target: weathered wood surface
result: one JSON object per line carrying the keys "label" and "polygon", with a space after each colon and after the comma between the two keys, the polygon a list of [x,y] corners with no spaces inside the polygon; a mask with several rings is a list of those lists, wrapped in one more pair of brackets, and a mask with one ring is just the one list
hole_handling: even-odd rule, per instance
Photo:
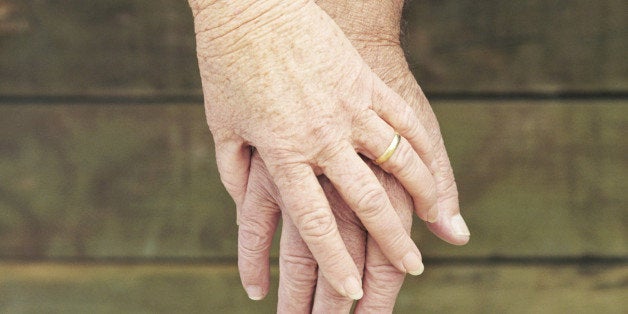
{"label": "weathered wood surface", "polygon": [[[0,264],[0,312],[5,313],[274,313],[276,301],[277,271],[273,271],[271,292],[265,300],[256,302],[248,299],[241,287],[236,268],[223,266],[114,266],[35,264]],[[407,278],[396,304],[395,313],[625,313],[628,303],[625,293],[628,289],[628,266],[605,267],[597,266],[530,266],[524,267],[502,266],[427,266],[426,272],[418,278]]]}
{"label": "weathered wood surface", "polygon": [[4,12],[0,19],[0,44],[0,92],[6,94],[26,94],[49,93],[72,94],[96,93],[100,94],[117,93],[176,93],[184,91],[199,91],[200,79],[197,68],[192,16],[186,1],[157,0],[69,1],[0,0],[0,10]]}
{"label": "weathered wood surface", "polygon": [[[234,257],[236,252],[236,233],[234,206],[218,180],[211,139],[200,105],[22,105],[0,105],[0,255],[34,257]],[[505,255],[505,256],[628,255],[628,158],[628,104],[624,101],[481,101],[442,101],[434,104],[457,176],[463,210],[473,233],[471,243],[464,247],[449,246],[431,236],[420,222],[414,226],[414,237],[427,257]]]}
{"label": "weathered wood surface", "polygon": [[407,45],[416,75],[427,90],[452,91],[581,91],[613,90],[626,91],[628,84],[628,3],[622,0],[510,1],[501,0],[473,1],[446,0],[442,1],[410,1],[408,12]]}
{"label": "weathered wood surface", "polygon": [[[1,95],[146,95],[153,98],[165,94],[199,97],[200,91],[191,16],[185,1],[153,0],[84,1],[80,0],[0,0],[0,231],[0,308],[1,313],[171,313],[175,312],[274,313],[277,270],[268,300],[258,302],[249,301],[241,288],[235,266],[75,264],[10,264],[6,260],[52,258],[87,259],[105,262],[120,257],[177,261],[221,257],[232,261],[237,250],[234,206],[218,181],[211,139],[199,105],[164,103],[160,105],[116,104],[11,104]],[[436,257],[459,261],[499,256],[522,260],[527,256],[628,256],[628,104],[627,100],[516,101],[446,101],[434,102],[457,176],[464,212],[474,236],[466,247],[451,247],[434,238],[418,221],[412,233],[428,260],[426,272],[420,278],[408,278],[397,302],[397,313],[625,313],[628,269],[625,264],[568,265],[518,264],[428,264]],[[496,92],[500,93],[555,92],[628,92],[628,2],[620,0],[492,1],[411,1],[407,8],[406,45],[412,68],[425,90],[429,92]]]}
{"label": "weathered wood surface", "polygon": [[[496,91],[500,92],[591,91],[626,91],[628,87],[628,23],[628,4],[621,0],[570,0],[557,2],[492,0],[480,1],[411,1],[406,14],[408,20],[406,41],[413,68],[424,88],[429,91]],[[192,20],[186,1],[148,0],[122,0],[100,1],[68,0],[64,1],[0,0],[0,94],[59,94],[94,93],[99,94],[200,93],[200,81],[196,64]]]}

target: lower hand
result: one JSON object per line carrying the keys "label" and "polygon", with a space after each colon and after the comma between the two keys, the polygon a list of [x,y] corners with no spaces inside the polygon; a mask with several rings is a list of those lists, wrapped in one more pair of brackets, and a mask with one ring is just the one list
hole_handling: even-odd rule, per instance
{"label": "lower hand", "polygon": [[[249,181],[249,192],[240,213],[238,256],[238,266],[243,285],[252,299],[262,299],[268,292],[270,274],[269,265],[269,254],[272,239],[284,205],[281,201],[278,191],[270,179],[268,172],[258,154],[253,153]],[[280,248],[280,273],[278,313],[325,313],[348,312],[352,306],[353,300],[337,292],[320,272],[315,259],[289,217],[284,214],[282,228]],[[375,313],[383,313],[392,311],[397,295],[402,284],[405,274],[397,269],[385,256],[375,240],[368,234],[358,218],[343,200],[326,178],[322,177],[318,179],[324,189],[333,211],[341,237],[359,270],[363,280],[364,297],[359,300],[356,308],[357,312]],[[403,187],[391,176],[371,165],[372,169],[378,173],[378,178],[384,187],[403,224],[404,231],[409,233],[412,221],[412,200]]]}

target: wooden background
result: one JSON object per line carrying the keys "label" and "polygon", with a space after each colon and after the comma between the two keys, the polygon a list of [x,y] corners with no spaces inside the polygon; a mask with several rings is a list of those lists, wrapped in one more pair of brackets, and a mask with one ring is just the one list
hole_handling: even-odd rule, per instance
{"label": "wooden background", "polygon": [[[236,271],[236,230],[233,204],[218,181],[211,139],[204,120],[191,17],[185,1],[165,0],[0,0],[0,313],[155,313],[160,312],[273,313],[276,293],[259,303],[247,300]],[[412,67],[438,115],[460,188],[463,209],[473,235],[467,247],[454,247],[437,240],[417,221],[412,234],[426,257],[425,275],[407,279],[397,303],[397,313],[625,313],[628,303],[628,62],[628,3],[619,0],[507,1],[412,1],[407,8],[406,46]]]}

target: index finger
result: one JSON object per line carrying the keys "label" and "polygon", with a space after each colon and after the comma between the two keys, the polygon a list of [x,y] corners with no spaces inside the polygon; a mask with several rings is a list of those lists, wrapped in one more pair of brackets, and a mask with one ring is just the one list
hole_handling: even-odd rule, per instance
{"label": "index finger", "polygon": [[346,202],[355,212],[371,236],[380,244],[386,256],[399,270],[418,276],[423,270],[420,253],[418,249],[404,228],[390,201],[386,192],[371,170],[350,146],[339,148],[338,153],[327,158],[321,167]]}
{"label": "index finger", "polygon": [[356,266],[348,252],[340,235],[334,218],[324,193],[311,167],[303,163],[287,163],[283,164],[269,163],[268,169],[276,184],[288,215],[294,224],[318,263],[321,271],[336,291],[345,296],[356,300],[361,298],[363,294],[361,286],[361,277]]}

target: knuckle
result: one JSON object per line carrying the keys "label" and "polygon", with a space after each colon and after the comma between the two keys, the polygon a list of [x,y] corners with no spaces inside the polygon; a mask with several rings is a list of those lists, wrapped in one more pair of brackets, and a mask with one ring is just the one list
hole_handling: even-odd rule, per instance
{"label": "knuckle", "polygon": [[398,113],[400,123],[399,127],[399,131],[405,134],[409,137],[413,137],[417,136],[420,132],[420,123],[416,115],[412,109],[406,106],[404,110]]}
{"label": "knuckle", "polygon": [[436,184],[432,181],[434,180],[428,180],[425,185],[422,191],[422,197],[424,200],[424,204],[431,206],[432,205],[436,203],[438,198],[438,191],[436,187]]}
{"label": "knuckle", "polygon": [[318,165],[324,166],[329,165],[346,149],[345,145],[344,145],[338,141],[339,136],[332,139],[321,139],[319,142],[321,145],[319,150],[315,157],[317,161]]}
{"label": "knuckle", "polygon": [[[378,243],[381,243],[382,252],[390,261],[400,261],[409,252],[411,252],[414,245],[409,233],[406,232],[404,228],[400,228],[397,223],[390,220],[383,220],[380,225],[381,231],[381,235],[377,239]],[[371,266],[367,267],[371,269]]]}
{"label": "knuckle", "polygon": [[429,171],[418,163],[413,163],[403,169],[398,177],[408,182],[413,182],[412,187],[408,190],[415,200],[423,206],[433,205],[438,200],[438,189],[436,181]]}
{"label": "knuckle", "polygon": [[338,291],[333,290],[325,293],[325,299],[324,301],[329,309],[333,309],[338,310],[338,313],[342,313],[344,308],[350,308],[353,302],[353,300],[347,297],[342,295]]}
{"label": "knuckle", "polygon": [[445,200],[455,199],[457,201],[459,197],[458,188],[457,190],[457,185],[452,175],[448,179],[439,181],[438,183],[441,188],[439,188],[439,193],[438,198],[444,201]]}
{"label": "knuckle", "polygon": [[369,125],[374,119],[378,117],[375,112],[369,108],[362,108],[361,110],[357,110],[353,113],[352,118],[352,125],[353,125],[360,128],[364,128],[365,125]]}
{"label": "knuckle", "polygon": [[317,264],[315,260],[308,256],[289,254],[281,254],[280,259],[281,272],[282,272],[290,275],[281,279],[288,281],[290,286],[294,288],[301,287],[314,281],[316,277]]}
{"label": "knuckle", "polygon": [[297,216],[296,223],[305,242],[318,241],[328,238],[335,232],[336,228],[335,220],[330,212],[323,210],[309,210]]}
{"label": "knuckle", "polygon": [[312,313],[349,313],[348,311],[351,307],[353,300],[341,294],[334,289],[329,285],[323,285],[321,289],[317,291],[317,299],[320,298],[320,302],[318,300]]}
{"label": "knuckle", "polygon": [[371,185],[367,185],[359,194],[358,199],[356,205],[362,219],[367,218],[372,218],[376,216],[385,211],[388,206],[388,197],[385,191],[377,186]]}
{"label": "knuckle", "polygon": [[393,313],[394,305],[394,301],[390,301],[389,299],[395,300],[397,296],[398,292],[392,293],[384,293],[380,291],[373,289],[373,291],[369,290],[369,293],[373,295],[365,304],[356,309],[355,314],[370,313]]}
{"label": "knuckle", "polygon": [[405,273],[402,272],[389,263],[380,263],[382,264],[371,265],[367,265],[367,269],[369,273],[374,279],[375,287],[379,287],[383,290],[390,287],[389,284],[393,283],[401,283],[405,277]]}
{"label": "knuckle", "polygon": [[405,274],[389,264],[381,264],[379,265],[367,265],[366,269],[368,278],[369,294],[370,298],[368,304],[369,311],[362,311],[368,313],[387,313],[391,312],[394,305],[394,301],[402,286]]}
{"label": "knuckle", "polygon": [[271,232],[263,232],[268,229],[266,226],[262,227],[256,226],[252,224],[249,227],[242,223],[239,233],[239,253],[245,257],[259,257],[267,252],[270,248],[272,241],[273,232],[269,230]]}
{"label": "knuckle", "polygon": [[303,254],[296,254],[291,252],[287,252],[280,255],[280,261],[283,267],[288,267],[289,269],[293,268],[300,269],[305,269],[316,268],[317,264],[315,260],[309,255]]}
{"label": "knuckle", "polygon": [[288,161],[290,162],[274,160],[267,165],[269,170],[272,174],[271,178],[274,179],[274,185],[280,190],[290,187],[291,188],[301,188],[305,187],[309,177],[312,172],[312,168],[301,161]]}
{"label": "knuckle", "polygon": [[407,146],[405,141],[399,144],[399,146],[397,150],[392,156],[390,160],[384,164],[387,168],[387,172],[403,174],[416,167],[416,163],[414,157],[415,152],[411,148],[408,144]]}
{"label": "knuckle", "polygon": [[268,149],[264,147],[258,147],[257,150],[261,158],[259,159],[263,159],[262,163],[266,162],[267,171],[272,174],[275,171],[284,171],[289,172],[294,170],[298,165],[302,164],[306,161],[296,148],[279,146],[271,149]]}

